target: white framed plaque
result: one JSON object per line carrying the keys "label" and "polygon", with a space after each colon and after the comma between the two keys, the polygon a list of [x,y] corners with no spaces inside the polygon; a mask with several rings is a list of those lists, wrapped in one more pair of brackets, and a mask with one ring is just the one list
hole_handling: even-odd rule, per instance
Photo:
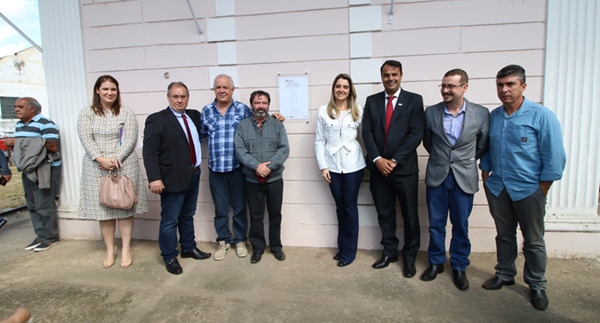
{"label": "white framed plaque", "polygon": [[278,82],[279,88],[279,109],[281,114],[288,120],[307,120],[309,117],[308,112],[309,108],[308,75],[304,75],[300,76],[279,76]]}

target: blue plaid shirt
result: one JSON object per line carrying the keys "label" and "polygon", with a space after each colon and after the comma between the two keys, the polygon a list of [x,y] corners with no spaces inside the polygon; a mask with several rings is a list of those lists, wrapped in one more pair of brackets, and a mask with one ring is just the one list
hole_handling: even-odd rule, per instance
{"label": "blue plaid shirt", "polygon": [[204,107],[201,113],[201,121],[200,140],[203,141],[208,135],[208,150],[209,152],[208,165],[211,170],[215,172],[229,172],[238,168],[241,164],[235,156],[234,141],[234,134],[240,121],[252,115],[251,109],[246,105],[240,102],[233,100],[224,117],[217,109],[216,100]]}

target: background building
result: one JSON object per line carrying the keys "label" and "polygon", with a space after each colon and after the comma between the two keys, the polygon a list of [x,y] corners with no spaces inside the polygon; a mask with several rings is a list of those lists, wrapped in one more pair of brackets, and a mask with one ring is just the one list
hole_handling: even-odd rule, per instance
{"label": "background building", "polygon": [[[600,255],[600,245],[596,243],[600,229],[600,219],[597,214],[600,177],[599,133],[600,107],[596,84],[600,81],[600,5],[594,0],[454,0],[440,1],[328,0],[280,1],[258,0],[190,0],[199,28],[195,24],[187,1],[54,0],[39,2],[50,116],[61,128],[64,162],[64,183],[61,196],[60,221],[62,238],[98,238],[100,234],[96,222],[81,220],[77,213],[81,157],[83,153],[76,132],[77,115],[91,100],[91,88],[98,75],[111,74],[120,81],[124,105],[135,109],[142,131],[146,115],[167,107],[166,86],[172,81],[184,81],[191,89],[190,108],[200,109],[214,99],[211,84],[215,74],[226,73],[234,77],[237,88],[234,98],[246,103],[252,90],[263,89],[274,95],[272,109],[278,110],[278,75],[307,75],[309,82],[309,119],[289,120],[285,122],[292,152],[286,164],[282,236],[284,245],[331,247],[336,245],[337,224],[332,199],[325,181],[321,180],[314,154],[314,133],[317,108],[328,101],[332,79],[340,72],[349,73],[357,84],[359,102],[363,103],[367,95],[382,90],[378,68],[387,59],[397,59],[404,64],[403,88],[423,95],[427,106],[441,101],[438,85],[445,71],[458,67],[465,69],[471,78],[467,99],[491,108],[499,106],[494,83],[496,71],[508,64],[518,64],[527,68],[528,84],[526,96],[533,101],[542,102],[555,112],[562,124],[568,161],[563,180],[554,185],[549,196],[547,223],[547,244],[550,255]],[[495,232],[484,194],[476,194],[471,223],[473,251],[493,251]],[[360,195],[360,249],[379,248],[380,232],[366,176]],[[196,218],[197,238],[204,241],[214,240],[213,208],[206,178],[206,163],[202,163],[203,173]],[[135,238],[157,239],[160,207],[158,196],[148,193],[152,211],[136,219]],[[422,248],[426,248],[428,223],[423,181],[420,187]],[[420,147],[420,175],[423,180],[427,157],[426,151]]]}

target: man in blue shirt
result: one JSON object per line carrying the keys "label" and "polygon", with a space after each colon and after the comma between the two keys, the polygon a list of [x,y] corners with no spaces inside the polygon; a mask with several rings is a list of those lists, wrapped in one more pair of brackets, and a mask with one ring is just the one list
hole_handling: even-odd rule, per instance
{"label": "man in blue shirt", "polygon": [[[245,191],[245,180],[241,165],[235,155],[234,142],[234,134],[240,121],[252,115],[251,109],[246,105],[232,99],[235,88],[233,80],[229,75],[221,74],[215,77],[213,85],[216,100],[204,107],[201,113],[201,123],[200,138],[201,142],[208,137],[208,149],[209,185],[215,208],[214,226],[217,233],[218,246],[214,256],[215,261],[224,259],[231,244],[235,244],[237,256],[241,258],[247,256],[247,249],[245,245],[247,226]],[[232,208],[233,235],[229,228],[229,204]],[[279,120],[284,119],[278,112],[272,115]]]}
{"label": "man in blue shirt", "polygon": [[[40,150],[38,156],[43,158],[32,173],[37,173],[39,181],[33,181],[23,170],[22,179],[25,194],[26,204],[29,211],[36,237],[31,243],[23,249],[29,251],[33,250],[37,252],[46,250],[57,244],[59,239],[57,209],[55,202],[59,191],[61,179],[61,164],[59,148],[59,128],[52,121],[41,114],[42,107],[38,101],[30,97],[24,97],[17,100],[15,104],[15,115],[21,120],[16,123],[14,138],[8,138],[4,141],[6,146],[12,148],[16,146],[27,159],[31,155],[21,143],[34,139],[43,138],[45,150]],[[38,173],[45,162],[50,164],[49,188],[42,184],[43,176]]]}
{"label": "man in blue shirt", "polygon": [[566,156],[563,144],[560,123],[552,112],[545,107],[530,101],[522,95],[526,88],[525,70],[519,65],[509,65],[500,70],[496,77],[497,94],[503,105],[492,111],[490,115],[489,150],[481,159],[480,167],[490,211],[495,222],[496,228],[497,263],[495,276],[484,283],[482,287],[488,290],[497,290],[506,285],[513,285],[516,272],[515,261],[518,254],[516,231],[519,224],[524,239],[523,252],[525,257],[524,280],[530,287],[530,301],[537,310],[545,310],[548,306],[548,299],[545,291],[547,281],[544,276],[546,269],[546,251],[544,237],[544,223],[546,196],[553,182],[561,179],[566,161]]}

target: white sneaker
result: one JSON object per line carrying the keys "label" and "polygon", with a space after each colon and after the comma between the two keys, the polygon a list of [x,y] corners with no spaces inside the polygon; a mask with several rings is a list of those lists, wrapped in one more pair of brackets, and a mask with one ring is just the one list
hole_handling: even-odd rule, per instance
{"label": "white sneaker", "polygon": [[230,244],[220,240],[216,251],[213,259],[218,261],[224,259],[227,253],[230,248]]}
{"label": "white sneaker", "polygon": [[244,243],[243,241],[236,244],[236,253],[238,257],[243,258],[247,256],[248,252],[245,242]]}

